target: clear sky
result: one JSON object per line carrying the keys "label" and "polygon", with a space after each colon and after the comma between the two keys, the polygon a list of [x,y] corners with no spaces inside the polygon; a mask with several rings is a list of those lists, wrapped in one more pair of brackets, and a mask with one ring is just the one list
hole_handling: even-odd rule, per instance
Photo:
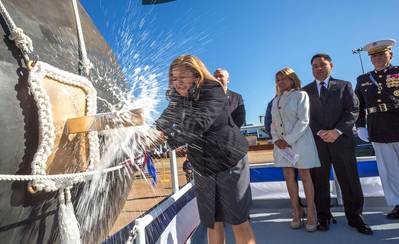
{"label": "clear sky", "polygon": [[[132,41],[138,43],[136,47],[143,57],[142,62],[157,66],[162,72],[164,87],[166,83],[168,65],[175,57],[185,53],[197,55],[203,60],[211,72],[218,67],[223,67],[229,70],[231,80],[230,88],[243,96],[247,112],[247,123],[259,124],[259,115],[264,115],[267,103],[274,95],[275,90],[274,79],[275,72],[286,66],[293,68],[302,80],[302,85],[306,85],[313,80],[310,64],[310,57],[317,52],[327,53],[332,57],[334,65],[333,77],[348,80],[355,84],[356,78],[361,72],[359,57],[352,54],[351,50],[360,47],[369,42],[381,39],[393,38],[399,41],[399,0],[333,0],[329,1],[291,0],[179,0],[164,4],[148,6],[141,5],[141,0],[81,0],[81,2],[113,50],[120,55],[121,43],[121,36],[126,29],[136,33]],[[372,69],[368,56],[364,52],[362,56],[366,72]],[[395,46],[393,64],[399,64],[398,59],[395,55],[398,51],[398,46]],[[156,45],[150,41],[156,39]]]}

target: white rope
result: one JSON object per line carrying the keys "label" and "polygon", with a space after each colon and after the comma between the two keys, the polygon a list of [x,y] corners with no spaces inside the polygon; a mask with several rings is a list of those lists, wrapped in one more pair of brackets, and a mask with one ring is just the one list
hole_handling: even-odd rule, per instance
{"label": "white rope", "polygon": [[39,181],[47,186],[43,189],[48,192],[58,191],[62,189],[71,187],[76,184],[90,180],[94,175],[98,174],[105,175],[112,172],[123,169],[128,169],[125,171],[132,175],[135,169],[129,160],[121,164],[108,168],[100,170],[84,172],[63,174],[45,175],[18,175],[4,174],[0,174],[0,181],[17,181],[19,182],[24,181],[35,182]]}
{"label": "white rope", "polygon": [[81,242],[79,223],[76,218],[74,211],[73,206],[71,199],[71,193],[69,187],[64,189],[59,190],[59,194],[58,198],[59,202],[59,207],[58,211],[59,221],[60,243],[63,244],[80,244]]}
{"label": "white rope", "polygon": [[78,8],[77,2],[76,0],[72,0],[72,2],[74,10],[76,24],[78,35],[78,40],[80,51],[81,60],[79,62],[80,70],[84,72],[85,75],[89,75],[90,71],[90,70],[93,66],[93,65],[87,56],[87,52],[81,24]]}
{"label": "white rope", "polygon": [[[33,67],[29,74],[28,81],[29,84],[38,109],[39,131],[39,143],[37,151],[34,156],[31,166],[33,175],[46,175],[47,161],[52,152],[56,138],[55,129],[52,113],[50,100],[42,83],[45,77],[48,77],[62,83],[81,88],[86,93],[86,107],[87,115],[95,115],[97,104],[96,91],[91,82],[84,77],[67,72],[56,68],[44,62],[37,62]],[[99,162],[99,145],[97,132],[89,132],[88,136],[89,142],[89,161],[90,169],[97,162]],[[43,190],[48,191],[54,191],[65,185],[67,182],[56,182],[49,179],[38,179],[33,181],[32,184],[39,191]]]}
{"label": "white rope", "polygon": [[31,166],[33,175],[38,175],[36,174],[45,175],[46,173],[46,163],[52,151],[56,137],[54,123],[52,113],[50,99],[42,83],[43,80],[46,74],[45,70],[45,66],[41,65],[41,62],[36,64],[30,72],[28,79],[28,82],[31,89],[32,94],[36,103],[38,111],[39,133],[39,142],[37,151],[34,156]]}
{"label": "white rope", "polygon": [[[42,62],[41,61],[39,65],[45,66],[46,76],[61,82],[68,85],[78,87],[84,91],[86,95],[86,107],[87,115],[95,115],[97,112],[97,93],[91,82],[87,78],[64,71]],[[98,134],[95,130],[88,133],[89,143],[89,163],[90,169],[97,162],[99,162],[100,158],[99,147]]]}
{"label": "white rope", "polygon": [[25,34],[24,34],[22,29],[16,26],[16,25],[3,4],[1,0],[0,1],[0,13],[3,17],[9,29],[10,33],[8,37],[10,40],[15,41],[16,46],[25,54],[32,53],[33,51],[33,47],[32,40]]}
{"label": "white rope", "polygon": [[16,46],[24,52],[27,53],[32,53],[33,51],[33,46],[32,41],[28,35],[24,34],[22,29],[17,27],[17,28],[11,30],[10,32],[9,39],[15,41]]}
{"label": "white rope", "polygon": [[112,172],[123,169],[129,169],[125,171],[131,174],[135,171],[129,167],[134,167],[129,160],[121,164],[108,168],[100,170],[83,172],[75,173],[62,174],[46,175],[18,175],[4,174],[0,174],[0,181],[24,181],[41,182],[41,184],[45,184],[47,186],[43,189],[48,192],[57,191],[61,189],[67,188],[79,183],[87,181],[97,174],[105,175]]}
{"label": "white rope", "polygon": [[61,189],[67,188],[75,184],[83,182],[88,180],[97,174],[104,175],[118,170],[125,169],[128,174],[133,174],[135,168],[134,164],[140,166],[140,160],[144,159],[144,155],[139,155],[141,156],[135,157],[133,161],[129,159],[129,160],[124,161],[118,165],[112,167],[96,170],[83,172],[62,174],[44,175],[20,175],[4,174],[0,174],[0,181],[45,181],[50,184],[54,184],[53,187],[49,188],[52,191],[57,191]]}
{"label": "white rope", "polygon": [[68,180],[73,180],[75,184],[76,183],[82,182],[96,174],[106,174],[115,171],[119,170],[127,166],[129,164],[122,164],[108,168],[100,170],[91,171],[74,173],[63,174],[43,175],[18,175],[4,174],[0,174],[0,181],[26,181],[47,180],[53,180],[57,181]]}

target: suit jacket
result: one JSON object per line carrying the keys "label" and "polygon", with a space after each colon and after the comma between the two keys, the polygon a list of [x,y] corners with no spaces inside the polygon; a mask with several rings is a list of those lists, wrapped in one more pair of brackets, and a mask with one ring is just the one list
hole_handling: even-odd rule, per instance
{"label": "suit jacket", "polygon": [[267,104],[267,108],[265,113],[264,122],[264,126],[267,133],[270,134],[271,132],[272,116],[272,109],[273,101],[276,96]]}
{"label": "suit jacket", "polygon": [[310,101],[310,127],[315,137],[317,143],[324,143],[317,135],[318,131],[322,130],[339,129],[343,134],[337,139],[336,143],[342,143],[343,146],[354,145],[354,139],[353,128],[356,120],[357,120],[359,112],[359,103],[357,98],[353,91],[351,83],[347,81],[340,80],[330,77],[328,88],[327,97],[325,103],[323,104],[319,97],[316,80],[314,81],[302,88],[308,93]]}
{"label": "suit jacket", "polygon": [[243,99],[241,95],[233,91],[229,90],[227,90],[227,95],[229,100],[229,104],[232,118],[234,122],[239,128],[243,125],[245,121],[245,117],[246,113]]}

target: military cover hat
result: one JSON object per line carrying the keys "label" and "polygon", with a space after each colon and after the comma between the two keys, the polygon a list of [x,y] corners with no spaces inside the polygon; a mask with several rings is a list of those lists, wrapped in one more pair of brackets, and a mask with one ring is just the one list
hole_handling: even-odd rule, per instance
{"label": "military cover hat", "polygon": [[396,41],[397,40],[391,39],[387,39],[385,40],[381,40],[369,43],[365,45],[362,49],[362,50],[367,51],[369,55],[372,55],[384,52],[390,50],[395,45]]}

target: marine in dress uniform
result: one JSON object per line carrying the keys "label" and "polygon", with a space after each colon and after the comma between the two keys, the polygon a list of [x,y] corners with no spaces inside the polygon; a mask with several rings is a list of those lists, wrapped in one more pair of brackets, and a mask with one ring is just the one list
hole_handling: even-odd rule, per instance
{"label": "marine in dress uniform", "polygon": [[387,214],[387,218],[392,219],[399,219],[399,117],[399,66],[391,66],[392,52],[392,48],[397,41],[391,39],[373,42],[364,46],[362,50],[367,51],[374,66],[375,70],[369,72],[358,77],[355,92],[359,99],[360,105],[360,113],[356,125],[358,129],[358,134],[361,139],[365,141],[371,141],[375,150],[378,168],[387,205],[394,206],[393,210]]}

